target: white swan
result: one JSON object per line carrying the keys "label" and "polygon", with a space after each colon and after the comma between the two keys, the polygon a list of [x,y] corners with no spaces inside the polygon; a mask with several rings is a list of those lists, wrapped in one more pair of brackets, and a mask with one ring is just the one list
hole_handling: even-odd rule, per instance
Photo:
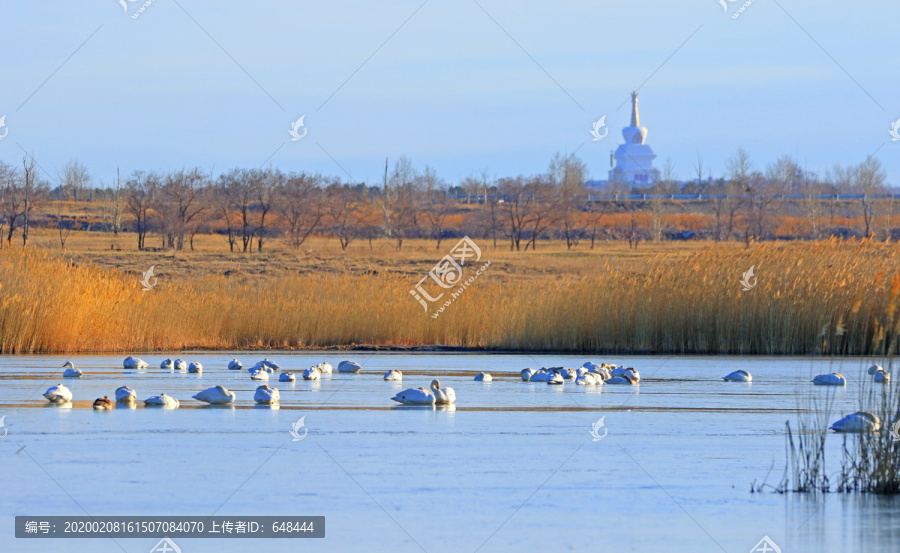
{"label": "white swan", "polygon": [[345,373],[358,373],[362,367],[358,363],[351,361],[342,361],[338,366],[338,372]]}
{"label": "white swan", "polygon": [[830,428],[836,432],[872,432],[880,430],[882,425],[881,420],[870,412],[864,412],[860,411],[847,416],[834,423]]}
{"label": "white swan", "polygon": [[530,368],[526,368],[521,371],[521,376],[522,380],[528,382],[531,378],[536,372],[536,371]]}
{"label": "white swan", "polygon": [[882,369],[876,372],[874,376],[874,382],[887,384],[890,383],[890,379],[891,375],[887,372]]}
{"label": "white swan", "polygon": [[123,362],[123,368],[130,369],[134,368],[141,369],[148,367],[147,363],[140,359],[129,356]]}
{"label": "white swan", "polygon": [[191,373],[202,373],[202,368],[203,370],[202,364],[198,362],[193,362],[188,365],[188,372]]}
{"label": "white swan", "polygon": [[452,388],[441,388],[439,380],[436,379],[431,382],[431,391],[435,398],[435,404],[451,404],[455,402],[456,398],[455,390]]}
{"label": "white swan", "polygon": [[268,381],[269,377],[269,373],[261,368],[257,370],[250,370],[250,378],[253,380]]}
{"label": "white swan", "polygon": [[160,368],[172,370],[174,368],[174,364],[172,360],[170,359],[166,359],[160,363]]}
{"label": "white swan", "polygon": [[97,398],[93,404],[93,409],[98,410],[109,410],[113,408],[113,404],[111,400],[106,395],[102,398]]}
{"label": "white swan", "polygon": [[604,382],[606,384],[619,385],[636,385],[638,382],[631,377],[630,374],[623,374],[623,376],[612,377]]}
{"label": "white swan", "polygon": [[178,400],[169,396],[163,393],[158,396],[153,396],[145,400],[144,399],[145,406],[157,406],[165,408],[176,408],[180,405]]}
{"label": "white swan", "polygon": [[487,382],[494,380],[493,379],[491,374],[482,372],[480,373],[474,377],[474,381],[478,381]]}
{"label": "white swan", "polygon": [[600,368],[600,365],[598,365],[589,361],[583,364],[582,367],[588,370],[594,369],[595,368]]}
{"label": "white swan", "polygon": [[602,385],[602,379],[598,379],[588,372],[576,378],[575,383],[577,385],[594,385],[598,384],[598,380]]}
{"label": "white swan", "polygon": [[636,369],[632,368],[627,368],[623,376],[630,377],[635,383],[639,383],[641,378],[639,373]]}
{"label": "white swan", "polygon": [[316,367],[311,367],[303,372],[303,376],[304,380],[319,380],[321,375],[320,370]]}
{"label": "white swan", "polygon": [[610,375],[613,377],[619,377],[624,376],[625,373],[627,369],[623,367],[619,367],[611,366]]}
{"label": "white swan", "polygon": [[435,402],[435,396],[430,391],[420,387],[421,388],[408,389],[398,393],[393,397],[391,399],[400,403],[408,405],[433,405]]}
{"label": "white swan", "polygon": [[240,361],[235,358],[235,359],[229,362],[228,367],[229,370],[241,370],[243,367]]}
{"label": "white swan", "polygon": [[43,395],[48,400],[53,403],[65,403],[71,401],[73,396],[71,391],[61,383],[49,388]]}
{"label": "white swan", "polygon": [[333,366],[329,363],[327,362],[323,362],[315,366],[320,370],[321,373],[326,374],[332,374],[333,370]]}
{"label": "white swan", "polygon": [[268,385],[264,385],[257,388],[254,397],[257,404],[268,405],[279,402],[280,398],[280,393],[278,389],[269,387]]}
{"label": "white swan", "polygon": [[611,378],[610,369],[603,367],[598,368],[594,368],[589,370],[589,374],[593,375],[596,381],[597,380],[605,381]]}
{"label": "white swan", "polygon": [[78,378],[82,377],[84,373],[80,370],[75,368],[68,368],[63,372],[63,377],[72,378]]}
{"label": "white swan", "polygon": [[258,366],[263,366],[276,370],[280,369],[280,366],[276,363],[271,361],[267,358],[263,358],[265,359],[257,363]]}
{"label": "white swan", "polygon": [[839,373],[833,373],[827,374],[818,375],[814,378],[812,382],[816,385],[830,385],[841,386],[846,385],[846,380],[844,376]]}
{"label": "white swan", "polygon": [[729,374],[723,378],[724,381],[737,382],[752,382],[752,376],[747,370],[740,369]]}
{"label": "white swan", "polygon": [[561,369],[560,372],[564,379],[569,380],[573,380],[579,376],[575,369]]}
{"label": "white swan", "polygon": [[384,381],[402,381],[402,372],[398,370],[388,370],[384,375]]}
{"label": "white swan", "polygon": [[174,363],[174,368],[177,370],[182,371],[186,371],[188,367],[186,362],[180,359],[176,359]]}
{"label": "white swan", "polygon": [[116,389],[115,393],[116,401],[119,402],[130,402],[136,400],[136,393],[133,389],[126,385]]}
{"label": "white swan", "polygon": [[202,391],[193,396],[194,399],[212,404],[228,404],[234,402],[236,394],[219,385]]}
{"label": "white swan", "polygon": [[534,372],[531,376],[529,380],[531,382],[547,382],[554,373],[550,371],[545,369],[541,369],[541,370]]}
{"label": "white swan", "polygon": [[868,375],[872,375],[879,371],[883,371],[884,370],[882,366],[878,364],[873,364],[868,370]]}
{"label": "white swan", "polygon": [[295,382],[296,379],[294,374],[289,372],[283,372],[285,373],[281,373],[279,377],[279,381],[284,382]]}
{"label": "white swan", "polygon": [[562,375],[558,369],[553,369],[546,381],[548,385],[560,385],[564,384],[564,379]]}

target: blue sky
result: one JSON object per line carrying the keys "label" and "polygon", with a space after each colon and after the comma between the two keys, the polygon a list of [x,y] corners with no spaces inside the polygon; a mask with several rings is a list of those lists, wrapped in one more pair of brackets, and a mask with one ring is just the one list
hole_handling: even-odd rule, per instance
{"label": "blue sky", "polygon": [[[381,179],[385,157],[409,156],[418,167],[428,163],[449,183],[483,169],[499,176],[542,172],[555,152],[578,152],[594,178],[605,178],[610,157],[630,116],[627,100],[632,87],[640,86],[641,123],[649,128],[648,141],[662,161],[671,158],[681,179],[691,177],[698,150],[716,177],[723,173],[728,156],[742,145],[759,168],[782,154],[790,154],[811,170],[822,172],[834,163],[857,163],[876,150],[892,184],[900,184],[900,142],[890,141],[890,123],[900,117],[900,74],[897,70],[899,3],[882,0],[851,4],[835,1],[755,0],[734,20],[740,2],[728,3],[727,15],[716,0],[671,1],[545,1],[449,0],[370,2],[155,0],[134,20],[140,2],[130,3],[126,14],[116,0],[26,2],[9,0],[0,7],[4,44],[0,105],[9,133],[0,143],[0,160],[16,164],[27,149],[53,177],[69,158],[86,164],[98,180],[108,182],[121,170],[200,167],[217,173],[231,167],[271,166],[341,175],[372,183]],[[604,114],[611,133],[602,142],[591,142],[591,123]],[[289,124],[304,113],[308,133],[302,141],[290,141]]]}

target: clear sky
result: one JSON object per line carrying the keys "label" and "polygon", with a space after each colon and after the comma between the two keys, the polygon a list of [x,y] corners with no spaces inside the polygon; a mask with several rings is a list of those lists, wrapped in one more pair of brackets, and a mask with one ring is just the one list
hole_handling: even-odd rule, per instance
{"label": "clear sky", "polygon": [[[117,0],[41,1],[5,0],[0,6],[3,43],[0,116],[6,115],[7,135],[0,143],[0,160],[18,164],[25,148],[54,177],[68,159],[79,159],[98,180],[109,182],[120,167],[124,176],[136,169],[169,169],[195,166],[217,173],[231,167],[270,166],[340,175],[371,183],[381,180],[385,157],[409,156],[418,167],[429,164],[449,183],[483,169],[500,176],[541,172],[555,152],[578,152],[594,178],[606,178],[610,157],[630,116],[627,100],[633,87],[640,87],[641,123],[649,128],[648,141],[661,162],[670,157],[680,178],[690,178],[698,151],[717,177],[724,172],[726,158],[742,145],[759,168],[787,153],[809,169],[822,172],[833,163],[857,163],[876,150],[892,184],[900,184],[900,141],[891,142],[891,123],[900,118],[899,2],[886,0],[852,3],[820,0],[754,0],[734,19],[742,2],[727,2],[727,14],[717,0],[569,1],[495,0],[297,1],[153,0],[133,19],[143,2],[127,3],[127,14]],[[602,142],[591,141],[591,124],[605,114],[610,133]],[[290,124],[304,114],[307,136],[291,142]]]}

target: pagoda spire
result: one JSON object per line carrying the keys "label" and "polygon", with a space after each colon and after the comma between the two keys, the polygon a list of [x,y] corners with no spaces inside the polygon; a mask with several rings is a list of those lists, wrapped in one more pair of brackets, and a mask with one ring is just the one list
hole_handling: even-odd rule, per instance
{"label": "pagoda spire", "polygon": [[636,89],[633,89],[632,98],[632,104],[631,127],[640,127],[638,108],[638,95]]}

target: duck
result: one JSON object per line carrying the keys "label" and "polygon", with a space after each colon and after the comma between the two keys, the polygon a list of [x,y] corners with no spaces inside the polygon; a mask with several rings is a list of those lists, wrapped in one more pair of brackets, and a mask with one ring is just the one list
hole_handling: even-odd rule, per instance
{"label": "duck", "polygon": [[480,373],[474,377],[474,381],[489,382],[493,380],[492,376],[488,373],[482,372]]}
{"label": "duck", "polygon": [[887,372],[883,370],[876,371],[874,378],[874,382],[879,383],[889,384],[891,375]]}
{"label": "duck", "polygon": [[305,370],[302,375],[304,380],[319,380],[321,375],[320,370],[316,367],[311,367]]}
{"label": "duck", "polygon": [[630,375],[626,373],[621,376],[612,377],[604,382],[605,384],[620,385],[635,385],[639,383]]}
{"label": "duck", "polygon": [[228,369],[231,370],[241,370],[243,367],[242,363],[237,359],[236,358],[234,359],[228,363]]}
{"label": "duck", "polygon": [[129,356],[123,362],[123,368],[130,369],[134,368],[138,369],[142,369],[148,367],[147,363],[140,359]]}
{"label": "duck", "polygon": [[204,390],[194,395],[193,398],[210,404],[229,404],[234,402],[235,398],[235,394],[220,385]]}
{"label": "duck", "polygon": [[814,378],[812,382],[816,385],[829,385],[842,386],[846,385],[846,379],[842,374],[838,373],[833,373],[829,374],[824,374],[818,375]]}
{"label": "duck", "polygon": [[153,396],[145,400],[144,399],[145,406],[149,406],[153,407],[157,406],[165,408],[177,408],[180,404],[178,400],[169,396],[164,393],[157,396]]}
{"label": "duck", "polygon": [[285,373],[281,373],[279,377],[279,381],[284,382],[295,382],[296,378],[294,374],[289,372],[283,372]]}
{"label": "duck", "polygon": [[402,404],[409,405],[433,405],[436,399],[434,394],[424,388],[420,387],[413,389],[408,389],[398,393],[393,397],[391,399]]}
{"label": "duck", "polygon": [[333,370],[333,366],[329,363],[327,362],[323,362],[315,366],[320,370],[321,373],[326,374],[332,374]]}
{"label": "duck", "polygon": [[60,383],[55,386],[50,387],[43,395],[46,399],[52,403],[65,403],[71,401],[73,396],[71,391],[67,387]]}
{"label": "duck", "polygon": [[883,371],[884,370],[882,366],[878,364],[873,364],[868,370],[868,375],[872,375],[879,371]]}
{"label": "duck", "polygon": [[63,377],[70,378],[81,378],[84,373],[80,370],[76,368],[72,367],[73,368],[68,368],[63,372]]}
{"label": "duck", "polygon": [[185,361],[180,359],[176,359],[174,363],[174,368],[177,370],[182,371],[186,371],[188,367],[186,362]]}
{"label": "duck", "polygon": [[267,381],[269,378],[269,373],[262,369],[253,370],[251,369],[249,374],[252,380],[256,380]]}
{"label": "duck", "polygon": [[880,430],[882,425],[881,420],[870,412],[859,411],[843,418],[833,424],[830,429],[840,433],[847,432],[872,432]]}
{"label": "duck", "polygon": [[160,363],[160,368],[172,370],[174,368],[174,364],[172,360],[170,359],[166,359]]}
{"label": "duck", "polygon": [[125,403],[126,402],[133,402],[136,398],[136,393],[133,389],[126,385],[116,389],[115,393],[116,401]]}
{"label": "duck", "polygon": [[402,381],[402,372],[398,370],[388,370],[384,375],[383,379],[386,381]]}
{"label": "duck", "polygon": [[562,374],[561,374],[559,369],[554,368],[548,377],[547,381],[546,381],[548,385],[560,385],[564,384],[564,379]]}
{"label": "duck", "polygon": [[202,364],[198,362],[191,362],[188,366],[188,372],[191,373],[195,373],[199,374],[202,373]]}
{"label": "duck", "polygon": [[435,404],[454,404],[456,397],[454,388],[441,388],[439,380],[436,379],[431,382],[431,391],[435,398]]}
{"label": "duck", "polygon": [[752,376],[747,370],[740,369],[729,374],[722,378],[724,381],[735,382],[752,382]]}
{"label": "duck", "polygon": [[359,373],[362,367],[357,363],[352,361],[342,361],[338,366],[338,372],[343,373]]}
{"label": "duck", "polygon": [[536,371],[530,368],[526,368],[521,371],[521,377],[523,381],[528,382],[535,373]]}
{"label": "duck", "polygon": [[265,405],[269,405],[280,402],[280,393],[278,389],[269,387],[268,385],[258,386],[254,398],[257,404]]}
{"label": "duck", "polygon": [[107,410],[112,409],[113,405],[112,401],[108,397],[107,395],[102,398],[97,398],[93,404],[93,410]]}

